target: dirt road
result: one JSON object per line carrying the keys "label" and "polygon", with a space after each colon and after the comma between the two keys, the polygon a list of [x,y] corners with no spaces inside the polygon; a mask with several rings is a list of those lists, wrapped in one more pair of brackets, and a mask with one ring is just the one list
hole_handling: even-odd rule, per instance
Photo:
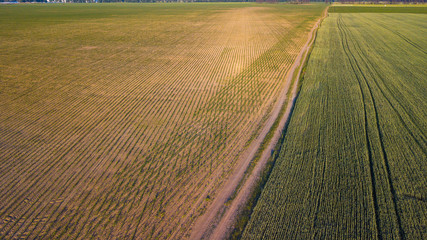
{"label": "dirt road", "polygon": [[[318,20],[309,33],[309,37],[288,73],[286,79],[286,84],[281,93],[270,117],[259,135],[250,145],[244,154],[242,154],[231,177],[226,182],[204,214],[197,219],[192,229],[192,233],[190,239],[223,239],[231,233],[233,224],[240,210],[245,204],[272,152],[281,135],[282,130],[288,120],[295,101],[296,101],[298,81],[300,77],[301,69],[300,65],[306,61],[308,51],[311,47],[314,41],[315,33],[321,22],[327,15],[327,8],[320,19]],[[230,199],[244,176],[247,169],[255,155],[277,118],[280,118],[280,122],[272,138],[262,153],[261,157],[252,172],[243,185],[230,205],[226,208],[225,203]],[[292,87],[291,91],[292,95],[285,112],[282,116],[278,116],[284,103],[285,104],[290,87]],[[295,71],[298,71],[295,83],[291,86],[292,81]]]}

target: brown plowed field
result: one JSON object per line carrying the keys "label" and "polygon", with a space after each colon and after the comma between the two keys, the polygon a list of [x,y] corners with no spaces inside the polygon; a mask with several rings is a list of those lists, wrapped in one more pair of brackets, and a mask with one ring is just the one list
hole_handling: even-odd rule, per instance
{"label": "brown plowed field", "polygon": [[308,33],[325,6],[308,6],[231,4],[170,4],[130,5],[51,5],[0,6],[0,165],[0,238],[86,239],[90,238],[113,239],[189,238],[193,222],[215,198],[216,191],[227,179],[240,156],[261,131],[286,83],[286,74],[308,37]]}

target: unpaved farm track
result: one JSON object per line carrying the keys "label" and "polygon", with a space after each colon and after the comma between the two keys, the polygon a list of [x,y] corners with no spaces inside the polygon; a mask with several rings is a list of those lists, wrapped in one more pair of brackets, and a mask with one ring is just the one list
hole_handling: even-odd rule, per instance
{"label": "unpaved farm track", "polygon": [[[190,239],[224,239],[230,234],[233,229],[233,225],[240,211],[245,205],[267,162],[270,156],[281,136],[283,130],[290,117],[297,95],[298,89],[298,84],[303,65],[307,60],[308,53],[314,43],[316,32],[322,21],[326,17],[328,12],[328,8],[326,8],[321,17],[314,25],[308,35],[308,39],[295,60],[286,77],[286,84],[281,93],[272,111],[272,115],[266,122],[258,137],[252,142],[244,154],[242,154],[231,177],[227,181],[205,213],[195,222]],[[270,130],[274,131],[274,135],[262,152],[261,156],[256,165],[239,190],[238,188],[240,183],[245,176],[245,173],[254,157]],[[227,201],[231,198],[236,190],[238,191],[228,208],[226,205]],[[272,129],[273,125],[278,118],[281,119],[276,129]],[[287,104],[284,114],[280,117],[279,115],[284,104]],[[292,86],[290,100],[286,103],[288,92]],[[294,74],[296,73],[295,81],[292,82]]]}

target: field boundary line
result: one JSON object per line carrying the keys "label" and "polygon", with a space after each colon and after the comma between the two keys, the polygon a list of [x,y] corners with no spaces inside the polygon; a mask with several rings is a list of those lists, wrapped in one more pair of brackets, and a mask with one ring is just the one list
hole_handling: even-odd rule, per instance
{"label": "field boundary line", "polygon": [[[285,86],[281,92],[269,118],[266,122],[262,130],[241,156],[234,169],[233,173],[218,192],[218,194],[213,201],[204,214],[197,219],[192,227],[190,239],[223,239],[227,238],[233,229],[234,223],[240,211],[245,205],[269,159],[277,144],[282,135],[282,131],[288,122],[298,94],[299,81],[304,64],[307,60],[309,52],[314,42],[317,30],[324,18],[328,17],[328,12],[329,6],[324,11],[322,15],[314,25],[308,34],[309,36],[286,76],[286,82]],[[274,131],[274,134],[268,142],[267,146],[263,149],[260,157],[251,173],[244,179],[247,171],[267,136],[270,131]],[[271,129],[276,121],[280,121],[276,129]],[[286,109],[283,115],[279,116],[285,103]],[[292,95],[288,96],[290,87],[292,87],[291,94]],[[232,199],[231,203],[228,202]]]}

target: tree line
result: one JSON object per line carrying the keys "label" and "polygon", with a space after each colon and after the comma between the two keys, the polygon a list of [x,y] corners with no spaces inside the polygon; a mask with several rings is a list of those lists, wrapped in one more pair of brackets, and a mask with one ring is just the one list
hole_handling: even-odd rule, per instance
{"label": "tree line", "polygon": [[6,2],[23,3],[27,2],[50,3],[103,3],[118,2],[141,3],[169,2],[250,2],[267,3],[271,3],[286,2],[299,4],[300,3],[318,2],[333,3],[331,2],[348,3],[375,4],[399,4],[404,3],[408,4],[413,3],[425,3],[426,0],[386,0],[388,1],[376,0],[369,1],[363,0],[303,0],[0,0],[0,2]]}

